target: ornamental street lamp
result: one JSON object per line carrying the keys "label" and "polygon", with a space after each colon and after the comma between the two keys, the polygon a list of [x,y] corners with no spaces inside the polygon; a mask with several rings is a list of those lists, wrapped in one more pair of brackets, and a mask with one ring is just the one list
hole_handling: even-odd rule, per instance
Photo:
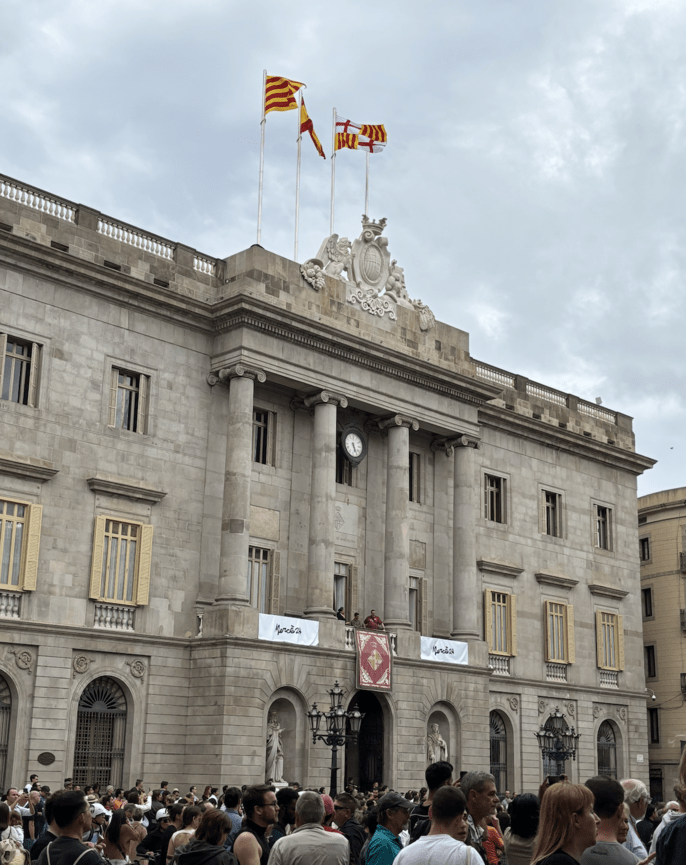
{"label": "ornamental street lamp", "polygon": [[556,707],[555,711],[551,714],[547,720],[534,735],[537,737],[543,760],[548,759],[556,764],[558,775],[563,774],[565,762],[570,759],[576,760],[576,753],[580,736],[567,722],[565,715]]}
{"label": "ornamental street lamp", "polygon": [[[337,749],[349,742],[354,743],[357,739],[364,714],[356,708],[350,711],[344,710],[342,703],[346,693],[336,680],[333,688],[327,692],[330,697],[330,708],[326,713],[318,709],[315,702],[307,714],[314,745],[319,739],[332,749],[331,768],[330,793],[332,798],[336,796],[338,764]],[[319,732],[324,719],[326,723],[325,732]]]}

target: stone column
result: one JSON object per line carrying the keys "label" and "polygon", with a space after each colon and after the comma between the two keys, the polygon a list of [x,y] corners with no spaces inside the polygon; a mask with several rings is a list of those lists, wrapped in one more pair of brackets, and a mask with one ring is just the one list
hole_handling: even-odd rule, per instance
{"label": "stone column", "polygon": [[335,540],[335,513],[336,491],[335,477],[336,463],[336,430],[337,406],[347,407],[346,397],[323,391],[302,400],[306,408],[314,407],[314,432],[313,436],[308,567],[307,607],[303,615],[309,618],[334,618],[333,595]]}
{"label": "stone column", "polygon": [[479,442],[464,436],[446,442],[446,454],[454,450],[453,556],[453,628],[450,635],[457,639],[474,638],[480,637],[477,612],[480,595],[477,577],[475,532],[476,517],[479,504],[474,495],[475,449],[479,447]]}
{"label": "stone column", "polygon": [[229,385],[229,403],[227,437],[227,447],[221,533],[220,569],[218,590],[215,605],[249,605],[247,584],[248,551],[250,536],[250,487],[253,462],[252,446],[253,432],[253,400],[255,380],[263,383],[267,378],[263,371],[237,364],[218,371],[217,379]]}
{"label": "stone column", "polygon": [[418,430],[418,421],[399,415],[378,421],[380,429],[388,431],[385,531],[384,577],[384,622],[386,627],[396,629],[410,629],[409,609],[409,429]]}

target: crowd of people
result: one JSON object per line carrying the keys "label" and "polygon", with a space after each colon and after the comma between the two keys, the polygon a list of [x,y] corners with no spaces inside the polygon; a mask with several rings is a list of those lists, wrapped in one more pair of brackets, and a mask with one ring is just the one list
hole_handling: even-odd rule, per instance
{"label": "crowd of people", "polygon": [[129,790],[79,786],[66,778],[62,789],[52,792],[33,774],[24,789],[9,787],[0,805],[0,865],[125,865],[136,862],[152,865],[579,865],[670,865],[686,861],[686,750],[679,766],[680,783],[675,787],[675,800],[656,808],[641,780],[595,776],[582,785],[569,783],[565,776],[547,778],[537,794],[498,795],[494,777],[485,771],[462,772],[456,780],[451,763],[439,760],[425,769],[426,787],[403,794],[377,784],[363,794],[350,781],[343,792],[330,796],[323,789],[302,789],[298,782],[276,788],[271,785],[205,787],[200,795],[194,786],[186,794],[162,781],[158,789],[145,791],[141,779]]}

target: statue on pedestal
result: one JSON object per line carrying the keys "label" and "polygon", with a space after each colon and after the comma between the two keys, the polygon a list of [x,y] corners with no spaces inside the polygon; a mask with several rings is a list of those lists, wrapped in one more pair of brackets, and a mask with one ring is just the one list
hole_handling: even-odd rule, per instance
{"label": "statue on pedestal", "polygon": [[448,748],[447,744],[441,735],[438,723],[431,723],[427,738],[427,758],[429,764],[441,761],[448,761]]}
{"label": "statue on pedestal", "polygon": [[276,712],[270,712],[268,719],[266,749],[266,756],[265,779],[267,783],[285,783],[283,777],[283,753],[282,734],[285,728],[281,728],[279,722]]}

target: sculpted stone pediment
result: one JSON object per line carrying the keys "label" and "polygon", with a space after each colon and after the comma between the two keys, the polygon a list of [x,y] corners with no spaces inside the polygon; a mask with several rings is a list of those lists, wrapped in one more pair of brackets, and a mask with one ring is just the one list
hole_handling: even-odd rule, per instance
{"label": "sculpted stone pediment", "polygon": [[436,321],[433,312],[420,300],[411,300],[405,284],[404,270],[391,255],[388,248],[388,238],[382,236],[387,223],[386,217],[376,221],[362,215],[362,233],[352,243],[346,238],[339,238],[339,234],[332,234],[323,241],[316,257],[304,262],[300,269],[304,280],[317,292],[325,285],[325,274],[346,282],[346,301],[352,305],[359,305],[362,310],[379,317],[386,315],[392,321],[397,321],[397,307],[402,306],[416,311],[419,317],[419,329],[424,332],[434,327]]}

